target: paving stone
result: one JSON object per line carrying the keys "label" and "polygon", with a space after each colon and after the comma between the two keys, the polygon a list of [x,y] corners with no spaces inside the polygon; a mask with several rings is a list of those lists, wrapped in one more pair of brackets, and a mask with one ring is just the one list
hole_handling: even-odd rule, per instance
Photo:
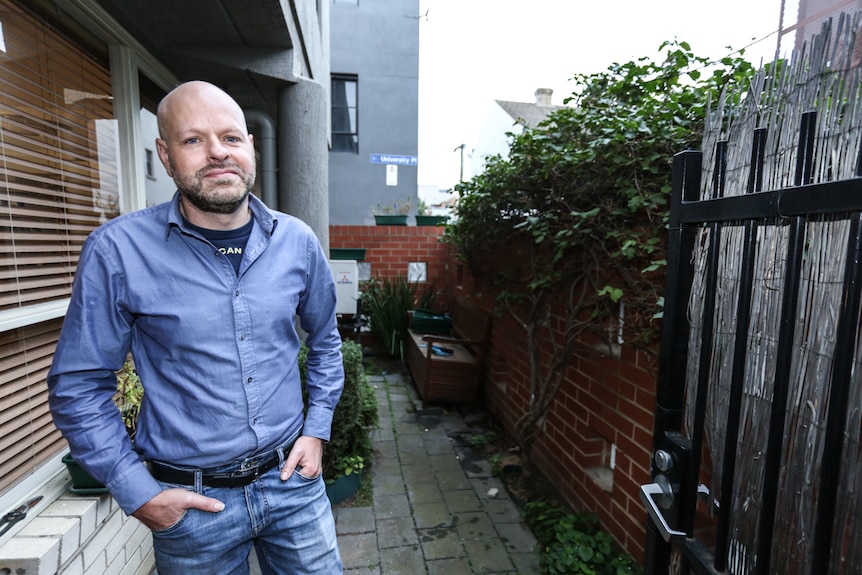
{"label": "paving stone", "polygon": [[384,519],[407,516],[411,516],[411,511],[406,494],[401,494],[395,495],[383,495],[374,497],[374,512],[377,519]]}
{"label": "paving stone", "polygon": [[377,527],[378,545],[380,549],[409,545],[414,545],[419,542],[416,528],[412,517],[398,517],[400,518],[378,520],[376,523]]}
{"label": "paving stone", "polygon": [[374,515],[371,508],[367,507],[356,507],[352,508],[339,508],[335,512],[336,531],[338,535],[374,532],[375,528]]}
{"label": "paving stone", "polygon": [[381,443],[385,441],[394,441],[395,437],[394,432],[391,427],[389,428],[374,429],[370,434],[370,437],[373,443],[377,444]]}
{"label": "paving stone", "polygon": [[466,553],[457,530],[450,526],[427,529],[423,529],[418,532],[419,539],[424,555],[427,560],[464,557]]}
{"label": "paving stone", "polygon": [[429,483],[436,483],[436,479],[428,461],[427,458],[421,458],[417,461],[411,460],[407,461],[401,466],[400,470],[403,476],[405,483],[409,486],[414,484]]}
{"label": "paving stone", "polygon": [[427,454],[423,445],[402,445],[401,441],[399,441],[398,453],[399,457],[402,461],[409,461],[427,457]]}
{"label": "paving stone", "polygon": [[380,564],[380,557],[377,544],[377,537],[376,533],[363,533],[361,534],[349,534],[338,537],[338,544],[343,564],[345,569],[356,568],[364,568]]}
{"label": "paving stone", "polygon": [[383,477],[387,475],[401,474],[401,467],[399,459],[396,457],[388,458],[390,457],[376,457],[371,467],[371,472],[374,477]]}
{"label": "paving stone", "polygon": [[379,475],[373,479],[373,494],[375,499],[379,496],[391,496],[405,494],[405,485],[399,469],[399,472],[393,472]]}
{"label": "paving stone", "polygon": [[412,436],[417,436],[420,434],[420,430],[416,425],[412,414],[404,414],[402,417],[406,420],[404,421],[399,421],[399,418],[396,416],[395,432],[399,440]]}
{"label": "paving stone", "polygon": [[483,510],[478,498],[473,490],[463,490],[447,491],[443,492],[443,496],[449,510],[452,514],[472,511],[478,511]]}
{"label": "paving stone", "polygon": [[534,551],[538,545],[535,537],[528,527],[520,523],[504,523],[496,525],[496,529],[505,546],[512,552],[519,553],[528,553]]}
{"label": "paving stone", "polygon": [[477,513],[462,513],[455,515],[453,520],[456,526],[458,532],[462,539],[467,540],[498,538],[498,533],[487,514],[483,512]]}
{"label": "paving stone", "polygon": [[434,474],[437,482],[440,488],[443,492],[461,490],[471,490],[471,483],[461,470],[455,471],[439,471],[435,469]]}
{"label": "paving stone", "polygon": [[389,575],[425,575],[427,573],[421,549],[418,545],[412,546],[399,547],[381,550],[381,573]]}
{"label": "paving stone", "polygon": [[516,572],[520,575],[540,575],[541,571],[538,554],[536,551],[532,553],[512,553],[510,557],[515,566]]}
{"label": "paving stone", "polygon": [[444,503],[439,503],[419,504],[413,506],[413,515],[417,528],[421,529],[426,528],[432,528],[452,525],[452,517]]}
{"label": "paving stone", "polygon": [[380,457],[397,460],[398,453],[396,441],[379,442],[374,444],[374,451],[377,456]]}
{"label": "paving stone", "polygon": [[451,559],[427,560],[428,575],[472,575],[473,572],[468,563],[462,558],[453,558]]}
{"label": "paving stone", "polygon": [[503,545],[499,540],[493,539],[478,539],[472,540],[464,541],[464,546],[475,573],[492,573],[514,571],[514,566],[508,556]]}
{"label": "paving stone", "polygon": [[[502,481],[497,477],[480,477],[476,478],[470,478],[470,482],[473,488],[480,500],[501,499],[509,499],[509,495]],[[492,496],[488,494],[491,489],[496,489],[496,495]]]}
{"label": "paving stone", "polygon": [[435,472],[436,473],[447,472],[461,472],[463,473],[460,461],[452,452],[448,454],[436,455],[429,455],[429,461]]}
{"label": "paving stone", "polygon": [[398,446],[399,450],[403,450],[407,448],[415,448],[420,452],[424,452],[425,444],[421,435],[417,434],[413,434],[398,438]]}
{"label": "paving stone", "polygon": [[483,507],[488,514],[495,523],[516,523],[522,521],[519,510],[514,502],[508,499],[498,499],[490,500],[483,501]]}
{"label": "paving stone", "polygon": [[345,569],[344,572],[347,575],[381,575],[381,572],[379,566],[374,566],[372,567],[366,567],[354,569]]}
{"label": "paving stone", "polygon": [[465,474],[469,477],[474,478],[478,477],[487,478],[493,477],[490,463],[483,457],[478,455],[471,450],[465,450],[460,456],[460,464]]}
{"label": "paving stone", "polygon": [[422,483],[407,483],[407,492],[411,505],[430,503],[440,503],[444,502],[443,495],[439,487],[436,482],[426,482]]}
{"label": "paving stone", "polygon": [[425,451],[430,455],[435,455],[450,456],[454,455],[454,451],[450,441],[446,438],[432,438],[426,437],[424,440]]}

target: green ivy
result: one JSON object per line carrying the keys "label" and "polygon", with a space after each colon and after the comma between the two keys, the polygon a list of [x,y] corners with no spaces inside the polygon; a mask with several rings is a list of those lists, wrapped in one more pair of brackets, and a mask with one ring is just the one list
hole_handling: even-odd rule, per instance
{"label": "green ivy", "polygon": [[[610,66],[605,72],[573,77],[574,90],[565,107],[551,114],[538,128],[511,135],[509,158],[490,157],[482,174],[458,185],[457,219],[447,228],[446,238],[454,243],[474,274],[496,286],[505,303],[521,303],[541,292],[563,292],[574,277],[594,285],[593,298],[584,305],[598,316],[614,316],[617,301],[625,300],[627,309],[645,330],[636,335],[647,341],[656,328],[648,321],[656,314],[665,265],[664,244],[669,206],[672,159],[675,153],[700,144],[708,101],[716,98],[729,82],[740,84],[753,75],[754,67],[739,57],[727,57],[716,63],[694,55],[686,42],[664,42],[660,48],[665,60],[656,63],[647,58]],[[487,256],[507,247],[518,250],[506,262]]]}
{"label": "green ivy", "polygon": [[527,466],[531,447],[541,421],[553,403],[581,335],[589,331],[611,344],[619,333],[620,305],[624,305],[624,341],[651,350],[657,336],[666,261],[665,244],[673,155],[701,142],[709,100],[716,100],[729,82],[739,86],[753,76],[754,67],[737,56],[716,62],[694,55],[686,42],[665,42],[660,48],[664,60],[655,63],[647,58],[614,65],[597,74],[575,76],[569,105],[551,113],[539,127],[510,135],[509,156],[488,158],[484,173],[456,186],[459,197],[456,216],[446,229],[444,238],[454,246],[480,288],[495,294],[498,311],[507,311],[524,332],[528,363],[530,406],[513,428]]}

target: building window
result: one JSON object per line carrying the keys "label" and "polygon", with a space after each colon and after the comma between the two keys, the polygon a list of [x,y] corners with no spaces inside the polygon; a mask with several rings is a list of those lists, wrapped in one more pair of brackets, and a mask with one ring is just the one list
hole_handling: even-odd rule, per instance
{"label": "building window", "polygon": [[0,495],[66,448],[48,410],[46,376],[62,322],[59,318],[46,321],[20,320],[21,310],[52,310],[70,296],[74,272],[84,240],[95,227],[119,214],[118,130],[113,109],[111,76],[108,67],[57,32],[7,0],[0,0],[0,12],[3,16],[3,56],[0,60],[0,107],[3,111],[0,126],[0,221],[0,336],[0,472]]}
{"label": "building window", "polygon": [[358,81],[356,75],[340,75],[332,74],[332,150],[338,152],[349,152],[359,154],[358,143]]}
{"label": "building window", "polygon": [[155,179],[154,171],[153,156],[153,151],[149,149],[145,149],[145,156],[146,176],[151,179]]}

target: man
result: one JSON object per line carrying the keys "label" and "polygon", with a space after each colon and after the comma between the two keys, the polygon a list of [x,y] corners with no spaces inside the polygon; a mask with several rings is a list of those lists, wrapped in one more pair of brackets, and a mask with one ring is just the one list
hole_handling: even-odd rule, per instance
{"label": "man", "polygon": [[[82,250],[70,304],[49,376],[50,405],[56,424],[68,440],[74,457],[110,490],[122,509],[152,528],[159,575],[248,573],[247,559],[253,541],[263,573],[312,574],[342,573],[333,520],[321,475],[323,441],[328,440],[333,412],[343,387],[343,369],[335,317],[335,290],[328,262],[310,228],[295,218],[270,210],[250,193],[255,177],[254,148],[242,110],[228,94],[206,82],[188,82],[171,91],[158,106],[158,155],[179,189],[171,202],[118,217],[93,231]],[[116,386],[115,375],[130,349],[145,391],[133,449],[112,399]],[[297,362],[300,341],[294,326],[297,315],[308,339],[307,411],[305,415]]]}

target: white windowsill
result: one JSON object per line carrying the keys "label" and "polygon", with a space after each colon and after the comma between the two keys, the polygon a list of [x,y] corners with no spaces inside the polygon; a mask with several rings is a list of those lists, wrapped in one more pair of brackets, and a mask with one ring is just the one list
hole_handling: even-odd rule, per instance
{"label": "white windowsill", "polygon": [[69,304],[70,299],[65,299],[47,303],[28,306],[12,310],[4,311],[0,312],[0,332],[4,332],[66,316],[65,315]]}

